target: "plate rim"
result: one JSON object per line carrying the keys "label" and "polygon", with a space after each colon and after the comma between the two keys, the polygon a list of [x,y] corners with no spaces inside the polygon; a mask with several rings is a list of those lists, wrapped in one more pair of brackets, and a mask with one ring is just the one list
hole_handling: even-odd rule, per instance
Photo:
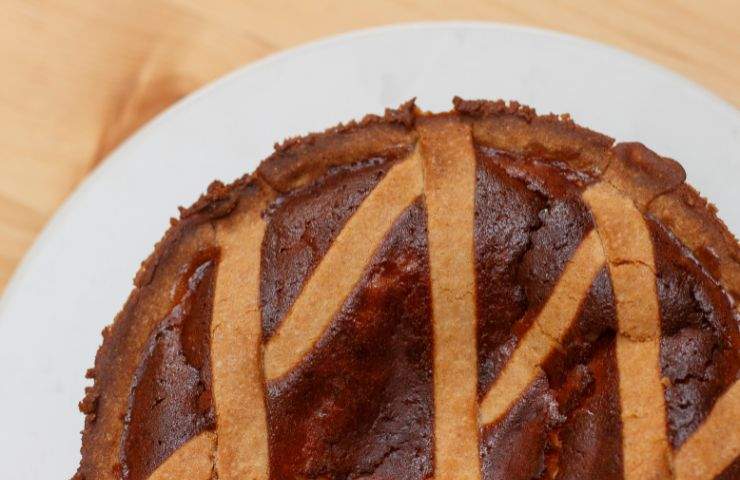
{"label": "plate rim", "polygon": [[22,278],[26,276],[32,260],[54,234],[57,227],[81,201],[84,192],[119,158],[125,158],[125,152],[141,138],[157,130],[160,125],[189,105],[207,98],[213,91],[220,89],[237,80],[242,76],[300,54],[358,38],[368,37],[401,30],[468,29],[485,29],[508,30],[564,40],[590,47],[596,47],[627,58],[670,77],[706,97],[708,101],[736,116],[740,116],[740,111],[722,97],[695,81],[663,65],[616,46],[566,32],[520,24],[491,21],[455,21],[418,21],[393,23],[343,32],[302,43],[267,55],[252,62],[246,63],[208,82],[176,101],[139,127],[103,158],[80,182],[56,209],[21,258],[9,279],[0,298],[0,322],[3,322],[5,307],[15,295]]}

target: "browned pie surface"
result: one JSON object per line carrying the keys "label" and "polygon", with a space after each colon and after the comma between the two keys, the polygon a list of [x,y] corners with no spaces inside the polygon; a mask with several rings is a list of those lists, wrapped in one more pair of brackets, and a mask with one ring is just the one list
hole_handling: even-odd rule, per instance
{"label": "browned pie surface", "polygon": [[740,452],[740,315],[736,306],[740,293],[740,248],[706,201],[685,183],[682,167],[637,144],[613,144],[609,138],[576,126],[566,117],[544,116],[520,105],[455,99],[454,111],[435,115],[419,112],[411,103],[376,117],[283,143],[255,172],[229,186],[217,183],[173,226],[137,275],[135,290],[105,337],[90,376],[96,380],[81,403],[86,420],[78,479],[444,479],[737,478]]}

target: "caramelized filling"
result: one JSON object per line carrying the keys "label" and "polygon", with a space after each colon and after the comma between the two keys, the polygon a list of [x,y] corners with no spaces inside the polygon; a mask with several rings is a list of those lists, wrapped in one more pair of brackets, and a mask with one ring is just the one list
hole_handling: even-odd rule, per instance
{"label": "caramelized filling", "polygon": [[740,457],[738,457],[726,468],[714,480],[735,480],[740,478]]}
{"label": "caramelized filling", "polygon": [[595,280],[588,295],[582,305],[579,317],[562,342],[564,350],[551,355],[543,366],[563,419],[549,434],[547,474],[552,478],[565,479],[591,478],[608,479],[622,478],[622,443],[618,375],[615,346],[616,318],[613,293],[607,269],[605,266]]}
{"label": "caramelized filling", "polygon": [[717,399],[737,379],[739,366],[740,337],[737,314],[733,311],[729,298],[691,258],[689,253],[657,222],[651,221],[650,225],[656,249],[656,259],[658,294],[660,300],[662,325],[661,350],[661,372],[668,380],[665,390],[669,440],[674,448],[680,447],[705,419]]}
{"label": "caramelized filling", "polygon": [[433,473],[433,430],[431,309],[425,214],[422,202],[418,201],[402,214],[379,249],[364,275],[327,332],[307,358],[286,377],[269,384],[267,399],[271,478],[356,478],[360,477],[418,479],[427,478]]}
{"label": "caramelized filling", "polygon": [[516,158],[497,150],[478,148],[477,153],[476,221],[475,227],[478,325],[479,396],[483,396],[505,365],[521,337],[531,325],[532,320],[549,296],[568,260],[592,226],[590,215],[579,197],[579,190],[562,179],[562,172],[552,164]]}
{"label": "caramelized filling", "polygon": [[377,184],[385,175],[393,163],[377,158],[369,161],[333,169],[327,176],[312,184],[277,199],[268,210],[268,225],[262,246],[261,281],[261,291],[263,334],[265,341],[270,337],[297,297],[306,278],[311,274],[347,221]]}
{"label": "caramelized filling", "polygon": [[215,428],[215,418],[211,396],[210,329],[218,254],[216,250],[203,251],[183,273],[182,279],[173,292],[174,301],[170,312],[153,331],[145,349],[144,357],[133,382],[122,440],[122,455],[123,477],[128,480],[144,480],[170,455],[187,441],[202,431]]}

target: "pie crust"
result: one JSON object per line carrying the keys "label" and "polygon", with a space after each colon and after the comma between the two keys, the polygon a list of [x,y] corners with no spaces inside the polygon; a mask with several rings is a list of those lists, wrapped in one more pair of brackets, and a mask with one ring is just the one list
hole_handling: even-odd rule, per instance
{"label": "pie crust", "polygon": [[710,204],[686,183],[682,166],[637,143],[614,144],[611,138],[575,125],[568,116],[543,115],[515,102],[455,100],[453,111],[434,114],[419,111],[412,101],[386,113],[285,142],[252,173],[227,186],[217,182],[175,221],[136,275],[134,290],[111,326],[106,327],[80,410],[86,414],[78,479],[277,479],[424,478],[489,479],[572,478],[685,479],[740,478],[740,310],[740,247]]}

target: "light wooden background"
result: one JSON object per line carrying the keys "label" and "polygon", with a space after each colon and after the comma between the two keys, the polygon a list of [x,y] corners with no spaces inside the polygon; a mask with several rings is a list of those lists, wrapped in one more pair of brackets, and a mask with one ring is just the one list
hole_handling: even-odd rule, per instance
{"label": "light wooden background", "polygon": [[740,0],[624,0],[604,2],[593,0],[551,1],[416,1],[412,0],[352,1],[110,0],[0,0],[0,196],[0,292],[30,244],[61,202],[102,158],[137,127],[177,99],[215,77],[273,52],[311,40],[358,28],[405,21],[467,19],[520,23],[564,31],[619,46],[676,70],[717,93],[736,106],[740,105]]}

